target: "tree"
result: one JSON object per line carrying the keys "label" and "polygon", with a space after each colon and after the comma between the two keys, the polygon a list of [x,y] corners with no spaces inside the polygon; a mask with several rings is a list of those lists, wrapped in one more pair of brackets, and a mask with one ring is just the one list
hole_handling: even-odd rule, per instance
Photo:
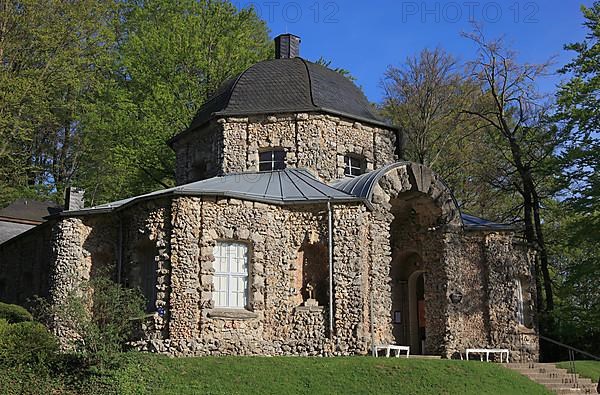
{"label": "tree", "polygon": [[546,73],[550,63],[536,64],[519,63],[514,52],[506,48],[501,39],[488,41],[479,28],[474,33],[465,35],[475,43],[478,49],[478,56],[471,64],[473,75],[481,88],[479,99],[472,108],[465,109],[464,113],[472,116],[486,124],[490,139],[504,158],[502,169],[502,177],[498,180],[496,187],[518,192],[522,203],[519,208],[523,210],[519,216],[523,223],[525,239],[538,250],[537,272],[542,274],[542,284],[538,284],[538,308],[542,309],[542,285],[546,311],[552,311],[554,307],[552,280],[550,273],[548,253],[542,226],[543,184],[546,180],[552,156],[562,141],[555,127],[546,123],[548,109],[543,102],[543,97],[539,94],[534,82]]}
{"label": "tree", "polygon": [[173,185],[174,173],[174,154],[164,145],[168,139],[187,127],[195,112],[226,79],[233,77],[255,62],[272,57],[273,49],[266,25],[252,9],[237,10],[229,1],[197,0],[102,1],[88,0],[69,2],[58,0],[12,0],[0,2],[0,157],[0,207],[17,197],[51,198],[60,201],[65,187],[73,184],[88,190],[87,200],[94,204]]}
{"label": "tree", "polygon": [[477,96],[478,86],[466,72],[465,68],[453,56],[442,49],[438,48],[432,50],[425,49],[416,56],[408,57],[402,66],[389,66],[381,82],[385,95],[381,109],[384,116],[399,127],[403,144],[403,158],[429,166],[444,178],[452,187],[462,209],[473,214],[498,219],[507,199],[488,182],[496,167],[497,153],[489,149],[486,137],[481,128],[487,126],[479,120],[471,118],[462,112],[464,108],[472,106]]}
{"label": "tree", "polygon": [[350,73],[350,71],[344,68],[338,67],[333,68],[331,65],[333,61],[329,60],[328,60],[321,56],[321,57],[314,62],[317,64],[323,66],[332,70],[344,76],[353,82],[356,82],[356,78]]}
{"label": "tree", "polygon": [[558,290],[560,298],[558,316],[561,326],[557,335],[589,350],[597,350],[600,345],[600,293],[596,284],[600,274],[600,204],[600,142],[600,74],[600,2],[594,2],[591,7],[581,7],[588,33],[584,42],[568,44],[564,48],[575,53],[574,59],[563,68],[560,72],[571,77],[558,87],[556,119],[559,126],[569,138],[561,153],[562,178],[566,187],[561,191],[562,198],[555,211],[554,230],[557,242],[553,249],[555,264],[562,274]]}
{"label": "tree", "polygon": [[434,166],[450,145],[465,137],[460,124],[461,111],[473,88],[468,86],[455,58],[441,49],[437,48],[432,51],[425,49],[418,56],[408,57],[404,66],[400,67],[389,66],[382,81],[385,94],[383,108],[383,112],[400,128],[404,142],[403,150],[406,158],[428,166]]}
{"label": "tree", "polygon": [[174,185],[174,154],[166,146],[167,140],[188,126],[196,111],[224,81],[237,75],[256,62],[273,56],[273,47],[265,24],[252,9],[237,10],[229,1],[206,1],[186,0],[175,2],[167,0],[152,0],[141,2],[130,1],[120,2],[117,44],[114,63],[109,70],[105,85],[93,104],[88,108],[82,121],[86,150],[83,154],[85,161],[78,175],[78,183],[88,191],[88,201],[99,203]]}
{"label": "tree", "polygon": [[79,160],[80,137],[77,132],[79,123],[78,118],[89,96],[93,95],[106,60],[106,44],[112,42],[112,33],[107,22],[111,15],[112,3],[89,0],[74,2],[65,2],[57,0],[13,0],[0,2],[0,107],[0,205],[4,205],[17,196],[59,196],[72,179]]}

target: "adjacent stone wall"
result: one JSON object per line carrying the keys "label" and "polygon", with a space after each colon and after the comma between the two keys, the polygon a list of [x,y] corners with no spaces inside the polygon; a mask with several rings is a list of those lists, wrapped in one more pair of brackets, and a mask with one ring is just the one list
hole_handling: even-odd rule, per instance
{"label": "adjacent stone wall", "polygon": [[286,149],[287,167],[302,167],[310,169],[324,181],[330,181],[344,176],[344,155],[354,154],[365,158],[367,172],[396,161],[396,131],[359,123],[352,120],[329,115],[312,113],[299,113],[294,114],[265,115],[235,118],[224,118],[209,123],[198,130],[190,133],[176,142],[174,147],[177,159],[177,183],[182,184],[213,176],[219,173],[258,171],[258,152],[263,149],[278,148]]}
{"label": "adjacent stone wall", "polygon": [[220,124],[213,120],[194,132],[190,132],[178,138],[172,147],[175,152],[176,158],[176,180],[178,185],[184,184],[203,179],[213,177],[223,172],[223,130]]}
{"label": "adjacent stone wall", "polygon": [[[156,340],[139,344],[139,348],[180,355],[233,354],[291,354],[320,355],[324,353],[327,333],[325,317],[327,313],[326,306],[304,308],[298,304],[300,289],[294,288],[299,274],[297,255],[303,243],[307,241],[319,243],[326,240],[322,207],[307,207],[283,208],[233,199],[219,199],[183,197],[172,200],[171,277],[169,339],[162,341]],[[247,310],[215,309],[213,299],[213,249],[217,241],[233,240],[245,243],[249,246],[249,304]],[[327,265],[326,257],[323,257],[322,265]]]}
{"label": "adjacent stone wall", "polygon": [[[390,270],[394,263],[392,250],[416,251],[422,259],[425,283],[426,353],[458,358],[469,347],[499,347],[511,349],[513,359],[536,360],[539,356],[534,313],[535,282],[530,249],[516,242],[513,233],[465,232],[462,228],[458,210],[447,187],[428,169],[412,163],[390,170],[375,186],[373,197],[374,209],[369,218],[370,228],[371,272],[369,276],[372,280],[371,291],[375,298],[373,310],[376,343],[387,343],[396,341],[392,333]],[[517,303],[516,278],[521,280],[525,293],[527,321],[531,323],[530,327],[519,326],[516,317]],[[455,303],[451,302],[452,293],[461,293],[462,301]]]}
{"label": "adjacent stone wall", "polygon": [[368,273],[368,263],[370,259],[368,244],[368,222],[369,214],[363,205],[351,205],[349,206],[335,206],[333,216],[333,252],[334,268],[333,272],[334,292],[334,316],[335,352],[343,355],[352,354],[366,354],[370,348],[370,330],[367,319],[369,307],[367,293],[369,280]]}
{"label": "adjacent stone wall", "polygon": [[[146,318],[141,324],[142,335],[149,339],[163,339],[168,337],[168,326],[169,318],[168,314],[169,296],[171,285],[171,258],[170,254],[171,236],[171,199],[159,199],[136,205],[122,213],[120,218],[122,229],[122,240],[123,256],[120,280],[125,286],[138,287],[142,284],[143,279],[130,277],[138,276],[145,271],[142,266],[151,266],[151,270],[155,270],[156,283],[154,292],[155,302],[153,306],[149,306]],[[149,300],[153,295],[144,295]],[[139,258],[145,258],[144,262]]]}
{"label": "adjacent stone wall", "polygon": [[[466,348],[479,348],[493,346],[490,341],[489,304],[488,268],[485,259],[485,247],[479,233],[473,233],[467,234],[461,233],[459,234],[447,234],[445,242],[446,248],[444,254],[444,271],[448,277],[447,293],[444,297],[448,304],[443,315],[447,315],[447,332],[443,353],[448,357],[460,358],[460,354],[465,352]],[[452,303],[449,296],[454,293],[462,295],[462,300],[457,303]]]}
{"label": "adjacent stone wall", "polygon": [[[491,233],[482,238],[485,246],[485,260],[488,267],[488,280],[489,294],[488,301],[489,305],[490,341],[497,346],[514,350],[513,359],[518,360],[537,360],[539,356],[539,342],[536,336],[538,332],[536,315],[535,296],[536,292],[535,284],[534,256],[531,249],[514,238],[513,234],[505,234]],[[525,303],[524,311],[526,327],[518,324],[516,312],[517,300],[516,283],[518,278],[522,283]]]}
{"label": "adjacent stone wall", "polygon": [[[500,347],[512,349],[512,359],[535,360],[538,356],[533,299],[535,281],[529,249],[518,242],[510,232],[466,232],[461,228],[459,214],[450,193],[436,175],[420,165],[404,164],[384,174],[374,189],[372,210],[359,203],[332,206],[333,232],[334,326],[329,328],[329,307],[320,292],[321,306],[304,306],[306,295],[304,271],[313,268],[321,276],[328,274],[328,257],[324,254],[303,254],[308,245],[317,251],[328,244],[328,213],[326,205],[296,206],[278,206],[226,198],[176,197],[143,202],[116,213],[60,219],[54,224],[3,246],[0,252],[0,276],[19,276],[16,266],[40,268],[39,290],[50,287],[49,297],[53,303],[60,304],[83,283],[101,271],[111,273],[126,285],[139,284],[139,265],[152,265],[156,271],[156,300],[142,324],[143,339],[135,344],[139,349],[177,355],[265,354],[270,355],[335,355],[366,354],[374,344],[396,342],[392,321],[392,270],[402,253],[417,253],[422,261],[416,269],[424,272],[426,317],[426,353],[456,358],[468,347]],[[218,241],[240,241],[249,247],[249,300],[247,308],[242,310],[216,309],[213,301],[214,247]],[[516,278],[524,285],[528,326],[518,326],[516,315]],[[47,262],[42,255],[28,256],[37,248],[50,247],[52,252]],[[57,321],[55,331],[66,340],[74,335]],[[154,251],[141,263],[137,248],[141,245]],[[453,292],[463,295],[459,302],[451,302]],[[48,287],[43,286],[43,272],[49,274]],[[312,278],[315,284],[328,284],[328,280]],[[317,260],[309,265],[303,263],[307,256]]]}

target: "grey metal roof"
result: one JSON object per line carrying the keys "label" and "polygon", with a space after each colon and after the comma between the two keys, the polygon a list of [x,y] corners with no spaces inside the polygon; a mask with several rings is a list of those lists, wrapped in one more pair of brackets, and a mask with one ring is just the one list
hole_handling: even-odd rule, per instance
{"label": "grey metal roof", "polygon": [[382,177],[388,172],[393,169],[401,166],[410,164],[412,162],[403,161],[401,162],[396,162],[382,167],[356,177],[346,177],[332,184],[332,186],[346,193],[366,199],[367,201],[371,201],[373,191],[379,180]]}
{"label": "grey metal roof", "polygon": [[61,212],[60,216],[74,216],[88,214],[97,214],[116,210],[140,201],[166,196],[178,195],[199,196],[219,196],[279,205],[310,204],[325,202],[346,202],[363,201],[361,199],[341,191],[317,180],[308,170],[302,169],[289,168],[282,170],[267,172],[256,172],[228,174],[159,191],[81,210]]}
{"label": "grey metal roof", "polygon": [[[347,177],[331,185],[346,193],[363,199],[367,202],[371,201],[373,191],[379,180],[382,177],[388,172],[393,169],[411,163],[406,161],[402,162],[398,162],[387,165],[381,168],[364,174],[357,177]],[[465,229],[472,230],[515,230],[514,226],[506,224],[497,223],[467,214],[461,212],[461,216]]]}
{"label": "grey metal roof", "polygon": [[494,222],[481,218],[471,215],[462,213],[461,214],[465,228],[471,230],[514,230],[517,228],[514,226],[509,224],[499,223]]}
{"label": "grey metal roof", "polygon": [[[374,124],[390,127],[390,125],[377,115],[362,91],[351,81],[339,73],[318,64],[297,57],[289,59],[277,59],[260,62],[252,66],[236,77],[224,83],[211,99],[199,109],[188,130],[195,129],[215,116],[302,112],[327,112]],[[175,141],[179,136],[175,136],[170,142]]]}

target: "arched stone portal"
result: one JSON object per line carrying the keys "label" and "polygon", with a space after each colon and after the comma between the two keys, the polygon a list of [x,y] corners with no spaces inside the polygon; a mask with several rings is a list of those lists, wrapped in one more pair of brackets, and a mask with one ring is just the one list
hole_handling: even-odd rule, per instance
{"label": "arched stone portal", "polygon": [[446,311],[448,304],[447,292],[448,276],[444,265],[445,242],[448,232],[461,231],[463,224],[458,206],[451,192],[441,178],[425,166],[409,162],[398,162],[340,184],[340,188],[346,192],[363,197],[370,202],[373,212],[371,228],[372,246],[372,289],[374,301],[374,321],[375,342],[394,342],[398,344],[411,345],[411,353],[418,353],[439,355],[443,354],[448,323]]}

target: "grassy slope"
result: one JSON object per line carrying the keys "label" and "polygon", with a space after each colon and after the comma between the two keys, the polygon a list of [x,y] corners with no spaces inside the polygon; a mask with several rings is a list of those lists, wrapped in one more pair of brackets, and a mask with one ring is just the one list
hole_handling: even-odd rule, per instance
{"label": "grassy slope", "polygon": [[351,357],[345,358],[247,357],[170,358],[147,354],[130,357],[128,367],[117,373],[113,382],[119,382],[119,393],[184,394],[360,394],[368,393],[393,394],[549,394],[545,389],[514,372],[495,364],[470,361],[424,360],[411,359]]}
{"label": "grassy slope", "polygon": [[[582,376],[592,379],[592,381],[597,383],[600,377],[600,361],[576,361],[575,364],[576,372]],[[569,369],[569,362],[562,362],[557,364],[558,367],[566,369]]]}

